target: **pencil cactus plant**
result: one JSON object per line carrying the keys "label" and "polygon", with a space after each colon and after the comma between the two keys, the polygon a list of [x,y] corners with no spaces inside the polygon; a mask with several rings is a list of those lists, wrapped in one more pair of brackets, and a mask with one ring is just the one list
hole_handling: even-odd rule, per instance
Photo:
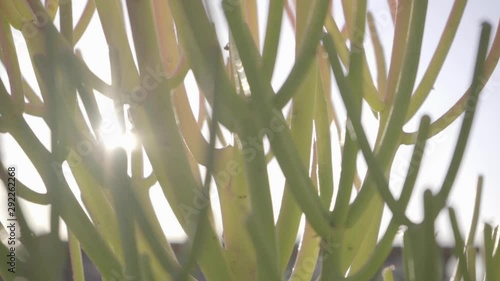
{"label": "pencil cactus plant", "polygon": [[[51,206],[51,234],[43,244],[33,236],[22,209],[15,209],[22,235],[18,239],[18,256],[23,257],[15,274],[2,262],[0,274],[5,281],[21,276],[34,280],[59,280],[60,262],[43,256],[63,257],[65,250],[58,241],[59,217],[66,223],[74,281],[84,280],[80,248],[86,253],[106,280],[195,280],[192,269],[198,265],[206,280],[370,280],[382,269],[399,228],[404,225],[404,280],[441,280],[442,268],[434,230],[435,217],[444,209],[460,165],[474,117],[479,95],[500,57],[500,33],[497,29],[490,49],[491,24],[483,23],[472,82],[462,98],[436,121],[422,116],[418,132],[405,132],[402,127],[413,118],[432,89],[452,43],[467,1],[455,0],[444,32],[421,81],[416,80],[429,0],[389,0],[395,29],[391,57],[386,59],[366,0],[341,1],[345,25],[339,27],[328,0],[298,1],[270,0],[267,20],[258,17],[256,0],[222,0],[220,4],[229,28],[229,37],[215,28],[205,2],[197,0],[133,0],[121,1],[88,0],[81,16],[74,20],[72,0],[1,0],[0,5],[0,29],[1,59],[8,78],[0,80],[0,130],[16,139],[38,172],[48,192],[38,193],[16,180],[16,195],[33,203]],[[454,122],[462,122],[454,153],[439,193],[424,192],[424,221],[415,224],[404,215],[417,177],[426,141]],[[93,73],[75,45],[85,32],[94,13],[98,15],[109,51],[111,83]],[[162,231],[147,191],[158,183],[189,240],[176,256]],[[96,95],[112,100],[122,131],[132,128],[138,143],[133,149],[106,150],[99,128],[103,118]],[[458,261],[454,279],[476,279],[474,240],[482,179],[479,180],[474,221],[467,241],[463,240],[452,208],[448,210],[455,236]],[[295,62],[283,85],[272,87],[282,22],[288,16],[295,31]],[[500,280],[498,241],[498,228],[485,225],[483,250],[486,280]],[[413,145],[413,153],[400,196],[391,193],[388,183],[394,155],[402,145]],[[275,158],[286,180],[278,217],[274,217],[268,163]],[[22,33],[37,83],[29,83],[13,42],[13,29]],[[360,119],[364,102],[379,124],[375,144],[369,144]],[[344,136],[341,142],[341,173],[336,185],[333,176],[331,128]],[[29,115],[41,118],[50,129],[50,145],[47,149],[25,119]],[[209,193],[215,187],[220,201],[223,235],[217,236]],[[373,41],[377,73],[370,73],[366,56],[365,40]],[[81,205],[61,169],[67,163],[80,191]],[[382,210],[387,204],[393,216],[381,239],[377,239],[381,228]],[[191,93],[186,89],[185,76],[192,70],[199,90]],[[357,154],[362,153],[369,169],[361,179],[357,170]],[[301,244],[291,270],[286,270],[299,232]],[[2,177],[7,188],[11,170],[2,162]],[[199,97],[199,111],[195,113],[187,95]],[[348,112],[345,122],[335,111],[343,105]],[[339,92],[344,104],[333,104],[332,92]],[[10,247],[0,244],[1,257],[9,256]],[[393,280],[391,268],[382,271],[384,280]],[[229,38],[227,45],[219,44],[217,35]],[[306,222],[304,230],[299,229],[302,214]],[[145,166],[151,164],[152,174],[145,174]],[[351,200],[353,188],[358,194]],[[258,33],[263,26],[265,35]]]}

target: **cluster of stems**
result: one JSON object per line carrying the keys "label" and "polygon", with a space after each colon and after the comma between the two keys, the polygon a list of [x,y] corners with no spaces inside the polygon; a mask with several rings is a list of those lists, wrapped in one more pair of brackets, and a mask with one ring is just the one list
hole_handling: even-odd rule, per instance
{"label": "cluster of stems", "polygon": [[[30,280],[59,280],[62,263],[45,260],[43,243],[55,246],[49,255],[62,257],[67,254],[58,237],[60,218],[66,225],[74,281],[85,281],[81,252],[83,250],[106,280],[195,280],[193,272],[198,265],[206,281],[257,280],[330,280],[369,281],[379,272],[390,253],[398,230],[405,226],[403,249],[405,281],[442,280],[441,251],[436,241],[434,226],[437,215],[444,209],[461,164],[480,94],[500,58],[500,28],[492,38],[492,26],[484,22],[477,48],[477,58],[470,86],[453,106],[436,121],[424,114],[417,132],[405,132],[402,127],[414,117],[430,93],[447,56],[468,0],[455,0],[439,42],[421,81],[417,80],[429,0],[388,0],[394,32],[391,57],[387,60],[378,33],[377,20],[367,8],[367,0],[341,1],[342,7],[333,7],[329,0],[296,1],[269,0],[267,19],[257,13],[258,0],[221,0],[229,35],[215,28],[211,16],[215,3],[198,0],[88,0],[79,18],[74,20],[72,0],[1,0],[0,5],[0,58],[7,75],[0,82],[0,131],[10,135],[29,158],[42,180],[47,193],[39,193],[17,180],[17,194],[26,201],[51,207],[49,242],[33,236],[23,208],[16,213],[24,233],[19,239],[28,254],[18,273]],[[427,140],[459,120],[462,124],[454,152],[438,193],[424,192],[424,220],[416,224],[405,215],[424,155]],[[476,249],[474,244],[483,180],[479,178],[473,219],[467,241],[463,240],[453,209],[448,209],[455,240],[457,263],[453,280],[476,280]],[[97,16],[109,50],[111,83],[93,74],[76,45]],[[157,183],[189,240],[176,254],[161,228],[148,191]],[[104,119],[98,100],[110,98],[121,133],[132,127],[138,144],[132,149],[107,149],[100,128]],[[293,66],[281,87],[272,86],[284,20],[290,22],[295,36],[295,56]],[[500,280],[499,229],[486,224],[482,249],[486,281]],[[389,177],[395,154],[402,145],[414,146],[409,166],[399,197],[389,188]],[[268,166],[275,159],[286,180],[281,203],[272,201]],[[362,107],[371,111],[379,124],[375,143],[370,145],[362,124]],[[50,147],[46,147],[38,133],[27,123],[27,116],[39,117],[50,129]],[[217,234],[210,196],[212,187],[218,192],[223,233],[222,238]],[[377,74],[371,73],[366,57],[365,40],[372,40]],[[340,149],[340,178],[334,182],[333,149]],[[379,240],[384,205],[391,211],[392,219]],[[26,65],[21,65],[20,56],[28,56],[37,81],[28,81]],[[17,51],[13,32],[21,33],[28,50],[26,54]],[[74,196],[62,167],[67,165],[80,193]],[[184,78],[192,71],[198,87],[196,92],[188,92]],[[362,155],[369,167],[362,178],[357,169],[358,153]],[[341,8],[346,22],[339,27],[332,11]],[[0,276],[7,281],[16,279],[1,265]],[[394,280],[392,267],[381,272],[385,281]],[[7,166],[0,160],[1,180],[7,181]],[[198,112],[194,111],[188,95],[198,97]],[[332,147],[334,135],[342,136],[339,148]],[[338,93],[344,104],[333,104],[332,94]],[[229,44],[221,47],[217,37],[228,37]],[[337,113],[340,106],[346,108],[345,122]],[[296,255],[292,255],[299,233],[301,242]],[[0,256],[5,256],[9,249],[0,243]],[[280,204],[278,217],[273,216],[275,204]],[[300,228],[302,214],[307,222]],[[263,26],[266,36],[259,36]]]}

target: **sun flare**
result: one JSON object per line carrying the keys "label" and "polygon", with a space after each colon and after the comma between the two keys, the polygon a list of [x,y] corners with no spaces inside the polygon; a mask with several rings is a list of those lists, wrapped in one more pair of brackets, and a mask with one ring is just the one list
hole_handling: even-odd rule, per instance
{"label": "sun flare", "polygon": [[127,150],[133,149],[137,144],[137,138],[132,132],[128,131],[124,133],[119,130],[117,126],[107,126],[103,123],[100,130],[102,140],[106,148],[110,150],[119,147],[121,147]]}

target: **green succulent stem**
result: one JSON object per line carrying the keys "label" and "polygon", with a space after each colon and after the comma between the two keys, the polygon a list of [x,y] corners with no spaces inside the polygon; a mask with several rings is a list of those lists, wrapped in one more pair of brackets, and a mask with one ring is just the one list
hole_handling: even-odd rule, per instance
{"label": "green succulent stem", "polygon": [[413,96],[412,95],[410,106],[405,120],[409,120],[416,112],[420,108],[424,101],[428,96],[433,87],[435,82],[447,56],[457,31],[467,4],[467,0],[455,0],[455,1],[440,40],[427,69]]}
{"label": "green succulent stem", "polygon": [[480,80],[484,72],[484,67],[491,31],[491,25],[484,23],[482,27],[476,61],[474,72],[471,85],[472,93],[468,98],[466,110],[453,155],[446,175],[439,192],[436,196],[436,205],[439,207],[435,210],[439,210],[445,206],[449,193],[457,175],[467,143],[479,98],[481,91],[481,84]]}
{"label": "green succulent stem", "polygon": [[[83,250],[106,281],[118,279],[195,281],[199,276],[208,281],[328,280],[355,281],[373,280],[380,273],[385,281],[395,279],[394,267],[383,268],[391,252],[398,232],[403,232],[403,268],[406,281],[438,281],[443,277],[441,248],[436,239],[437,216],[445,208],[460,169],[481,92],[493,89],[487,85],[500,59],[500,24],[490,47],[491,24],[483,23],[471,85],[452,107],[435,120],[424,114],[416,131],[403,130],[428,98],[442,70],[465,12],[468,0],[454,0],[441,37],[427,66],[420,61],[429,0],[388,0],[388,7],[394,26],[386,26],[367,0],[269,1],[265,8],[258,0],[224,0],[219,3],[197,0],[173,0],[127,1],[88,0],[76,5],[74,0],[0,0],[0,60],[3,66],[0,82],[0,130],[16,147],[1,152],[0,175],[12,207],[12,169],[6,164],[18,150],[26,155],[38,175],[43,192],[24,174],[15,180],[16,195],[22,203],[16,207],[16,218],[23,235],[16,240],[17,269],[27,280],[58,280],[65,251],[59,235],[61,218],[67,230],[70,261],[74,281],[84,281]],[[485,223],[480,260],[474,243],[479,227],[483,177],[479,176],[469,233],[465,242],[453,208],[448,208],[457,263],[453,280],[474,280],[479,272],[476,263],[483,262],[486,281],[498,281],[500,274],[499,228]],[[429,141],[464,115],[446,176],[437,192],[423,191],[423,221],[414,223],[406,209],[415,195],[421,168],[433,157],[424,153]],[[163,226],[164,210],[157,207],[152,191],[159,191],[188,239],[177,251]],[[50,234],[37,236],[24,201],[50,208]],[[401,145],[413,145],[408,166],[400,187],[390,177]],[[275,75],[287,53],[281,50],[291,22],[295,41],[294,60],[287,76]],[[101,43],[109,52],[109,67],[103,67],[86,48],[97,28],[105,35]],[[135,146],[108,148],[108,120],[123,140],[133,134]],[[5,266],[0,267],[0,279],[11,281],[13,276]],[[388,29],[394,32],[388,53],[383,39]],[[388,227],[382,227],[385,205],[391,213]],[[274,186],[278,179],[284,180],[282,199]],[[0,255],[8,256],[13,249],[0,245]],[[378,127],[364,122],[366,117],[375,117]],[[49,244],[53,259],[43,259]],[[97,71],[109,71],[110,77],[97,75]],[[376,131],[375,142],[368,138]],[[283,22],[285,12],[290,22]]]}

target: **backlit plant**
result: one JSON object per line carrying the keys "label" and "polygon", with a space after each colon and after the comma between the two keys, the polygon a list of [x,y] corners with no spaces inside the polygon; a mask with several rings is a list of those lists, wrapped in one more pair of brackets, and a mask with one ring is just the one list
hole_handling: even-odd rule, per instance
{"label": "backlit plant", "polygon": [[[367,0],[341,1],[345,23],[342,28],[333,17],[329,0],[298,1],[270,0],[267,21],[257,17],[257,0],[222,0],[221,4],[231,35],[215,29],[203,0],[88,0],[81,17],[74,21],[72,0],[1,0],[0,5],[0,57],[9,79],[0,80],[0,131],[11,135],[25,152],[43,180],[47,193],[41,195],[17,180],[17,196],[34,203],[51,206],[51,235],[43,242],[33,236],[21,210],[17,209],[24,260],[15,276],[2,263],[0,274],[5,281],[22,275],[31,280],[58,280],[65,250],[58,240],[59,217],[67,224],[73,280],[84,280],[80,246],[107,280],[195,280],[191,272],[198,265],[207,280],[370,280],[380,271],[391,250],[397,231],[404,225],[404,271],[406,280],[442,280],[442,265],[434,228],[436,216],[444,209],[464,153],[480,92],[496,67],[500,54],[500,36],[497,30],[489,51],[491,25],[483,23],[472,82],[462,97],[440,119],[421,118],[418,132],[405,132],[402,127],[413,118],[430,93],[450,49],[467,1],[455,0],[443,34],[421,81],[416,80],[429,0],[390,0],[395,33],[390,60],[385,58],[373,15],[367,9]],[[424,219],[419,224],[411,221],[404,215],[416,181],[426,142],[463,115],[461,129],[449,167],[438,193],[424,192]],[[108,45],[112,80],[110,84],[93,74],[75,47],[96,12]],[[132,125],[138,144],[128,152],[122,148],[108,151],[99,132],[103,117],[98,105],[99,95],[113,100],[116,117],[123,131]],[[158,183],[189,240],[176,256],[161,229],[149,196],[149,188]],[[474,241],[482,182],[480,178],[473,223],[467,241],[462,239],[453,209],[448,209],[456,243],[455,254],[459,259],[454,280],[476,280]],[[283,18],[291,20],[295,35],[295,62],[283,85],[272,88]],[[486,280],[500,280],[499,230],[486,224],[482,248]],[[388,182],[394,157],[401,145],[413,145],[413,152],[400,196],[391,193]],[[286,180],[278,217],[274,219],[268,163],[275,158]],[[13,37],[13,29],[22,32],[37,81],[35,89],[26,79],[27,70],[21,67]],[[360,119],[364,102],[379,123],[375,145],[369,144]],[[50,148],[46,148],[26,121],[27,114],[41,118],[50,129]],[[331,127],[342,135],[339,184],[333,178]],[[209,194],[211,186],[217,189],[224,236],[217,236]],[[63,163],[67,163],[80,191],[83,205],[79,203],[62,172]],[[370,73],[364,42],[371,39],[376,60],[376,74]],[[382,211],[386,204],[393,215],[380,240]],[[199,91],[189,93],[184,82],[187,72],[193,72]],[[362,153],[369,169],[364,177],[358,177],[357,156]],[[286,271],[299,232],[300,246],[291,271]],[[199,97],[198,113],[193,110],[187,94]],[[343,105],[348,113],[345,123],[335,112]],[[339,91],[344,105],[332,103],[332,93]],[[384,280],[393,280],[391,267],[383,271]],[[220,45],[216,35],[229,37],[227,45]],[[2,161],[2,179],[7,182],[7,166]],[[10,249],[2,245],[0,256],[5,257]],[[299,229],[302,213],[306,221],[304,230]],[[320,276],[313,274],[317,264],[321,264]],[[264,24],[265,36],[259,36],[259,28]],[[145,174],[145,166],[152,166],[152,174]],[[358,192],[351,201],[352,188]]]}

